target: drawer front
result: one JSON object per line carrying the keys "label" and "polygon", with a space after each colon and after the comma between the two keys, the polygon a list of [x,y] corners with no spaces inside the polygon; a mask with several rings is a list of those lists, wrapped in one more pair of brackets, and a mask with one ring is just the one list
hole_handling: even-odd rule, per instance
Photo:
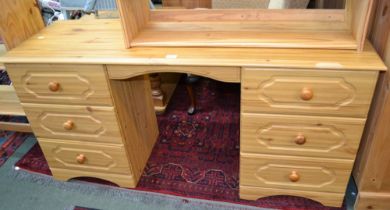
{"label": "drawer front", "polygon": [[350,176],[353,164],[353,161],[345,160],[330,160],[310,158],[303,158],[288,156],[249,155],[249,154],[241,153],[240,162],[240,185],[256,187],[275,188],[281,189],[304,190],[323,192],[327,192],[344,193]]}
{"label": "drawer front", "polygon": [[123,146],[117,146],[93,143],[77,142],[66,141],[42,138],[38,138],[40,146],[51,168],[58,168],[74,170],[103,172],[108,173],[131,174],[130,165],[125,153]]}
{"label": "drawer front", "polygon": [[113,107],[78,106],[27,104],[23,104],[23,107],[30,122],[35,135],[38,137],[61,139],[66,139],[81,140],[93,142],[113,143],[122,144],[122,139]]}
{"label": "drawer front", "polygon": [[134,178],[132,174],[124,174],[126,175],[118,174],[111,174],[103,172],[101,173],[97,173],[96,171],[76,170],[71,170],[51,167],[50,170],[51,171],[54,178],[58,180],[67,181],[73,178],[84,177],[89,177],[98,178],[104,180],[109,181],[118,185],[121,187],[126,188],[135,188],[137,184],[137,182]]}
{"label": "drawer front", "polygon": [[377,80],[378,72],[369,72],[318,70],[299,70],[253,69],[247,68],[242,71],[243,84],[242,85],[242,111],[248,113],[279,113],[288,114],[329,115],[355,117],[359,117],[366,118]]}
{"label": "drawer front", "polygon": [[289,155],[313,157],[340,158],[345,159],[354,160],[358,149],[365,122],[365,119],[343,118],[317,117],[285,115],[241,114],[241,151],[247,153],[269,154],[282,155]]}
{"label": "drawer front", "polygon": [[267,188],[244,186],[240,185],[240,198],[248,200],[257,200],[257,199],[271,196],[286,195],[293,196],[302,197],[313,200],[319,202],[325,206],[334,207],[340,208],[342,206],[345,195],[345,193],[340,193],[318,192],[313,191],[291,190],[283,189]]}
{"label": "drawer front", "polygon": [[65,104],[112,105],[112,101],[109,90],[103,66],[101,65],[80,65],[36,64],[7,64],[8,71],[15,87],[21,102],[36,103]]}

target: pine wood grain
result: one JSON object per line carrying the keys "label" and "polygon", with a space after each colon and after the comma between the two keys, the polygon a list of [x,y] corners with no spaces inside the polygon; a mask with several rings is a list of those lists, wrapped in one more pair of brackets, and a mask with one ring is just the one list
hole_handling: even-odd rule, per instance
{"label": "pine wood grain", "polygon": [[152,98],[150,81],[147,75],[124,80],[110,80],[110,85],[119,123],[124,140],[127,156],[130,161],[132,166],[135,183],[137,183],[142,174],[159,132],[157,123],[157,119],[154,110],[154,106]]}
{"label": "pine wood grain", "polygon": [[[379,210],[385,210],[390,209],[390,156],[389,127],[390,123],[389,119],[390,111],[390,93],[389,88],[390,80],[390,76],[387,72],[381,74],[373,104],[362,141],[358,156],[353,173],[354,178],[356,182],[359,193],[358,198],[355,204],[355,209],[360,210],[372,209]],[[384,60],[388,67],[390,65],[390,28],[388,27],[390,23],[390,2],[386,0],[379,0],[377,4],[371,37],[375,47]]]}
{"label": "pine wood grain", "polygon": [[[226,10],[222,9],[202,10],[200,9],[196,10],[178,9],[171,9],[159,9],[150,11],[150,20],[158,22],[202,22],[206,24],[211,22],[226,21],[282,21],[280,20],[288,21],[295,20],[308,22],[312,21],[333,22],[333,24],[341,24],[337,22],[344,22],[345,18],[345,13],[344,9],[324,10],[293,9],[289,10],[273,9],[230,9]],[[289,22],[293,25],[297,23]]]}
{"label": "pine wood grain", "polygon": [[0,130],[7,131],[13,131],[20,132],[29,133],[33,132],[29,123],[20,123],[8,122],[4,122],[0,121]]}
{"label": "pine wood grain", "polygon": [[[122,138],[117,121],[116,115],[113,107],[85,106],[54,105],[40,104],[31,104],[25,103],[23,107],[30,122],[35,135],[39,137],[58,139],[82,140],[88,142],[94,142],[118,144],[122,144]],[[73,129],[67,130],[63,124],[69,121],[72,121],[73,125]]]}
{"label": "pine wood grain", "polygon": [[[249,48],[236,48],[232,49],[220,48],[138,48],[124,49],[122,33],[119,20],[94,20],[92,21],[66,21],[56,23],[40,32],[0,59],[0,63],[57,63],[80,64],[120,64],[143,65],[154,65],[167,66],[171,65],[200,66],[270,67],[285,68],[301,68],[314,69],[318,68],[352,70],[356,71],[363,70],[382,71],[387,69],[371,45],[366,43],[364,52],[359,53],[349,50],[299,49],[273,49],[265,48],[260,50]],[[38,39],[39,35],[45,39]],[[166,55],[175,55],[174,58]],[[62,45],[57,43],[67,43]]]}
{"label": "pine wood grain", "polygon": [[[372,10],[373,0],[362,1],[360,0],[348,0],[346,3],[346,9],[334,10],[293,10],[289,9],[273,10],[234,9],[230,10],[224,9],[184,9],[158,10],[150,12],[149,23],[154,23],[146,25],[148,30],[144,30],[146,28],[129,30],[124,23],[126,37],[127,47],[133,46],[176,47],[189,47],[193,46],[206,47],[260,47],[283,48],[314,48],[347,49],[357,49],[359,53],[363,50],[366,37],[368,30],[368,25]],[[259,32],[255,34],[252,32],[238,33],[240,26],[248,21],[257,22],[268,22],[279,26],[273,32],[280,36],[272,36],[271,34],[261,33],[265,28],[259,27]],[[312,26],[326,26],[322,24],[328,21],[332,23],[325,29],[317,33],[311,33],[298,25],[295,29],[295,33],[289,33],[283,37],[279,34],[286,34],[285,30],[286,26],[309,21],[318,21]],[[219,32],[209,28],[198,27],[191,23],[196,21],[202,23],[223,24],[228,23],[235,27],[228,33]],[[132,6],[122,3],[121,7],[129,10],[128,14],[122,12],[121,20],[125,22],[136,19],[128,16],[140,12],[129,9]],[[155,24],[161,24],[161,21],[170,21],[170,26],[165,32],[159,31]],[[344,34],[335,33],[332,29],[334,25],[341,25],[345,27]],[[188,8],[193,8],[194,5],[185,5],[185,1],[175,1],[172,5]],[[190,27],[192,30],[178,33],[177,30],[183,27],[188,30]],[[274,20],[285,20],[288,24],[280,24]],[[165,2],[165,6],[170,5]]]}
{"label": "pine wood grain", "polygon": [[0,114],[3,115],[11,115],[24,116],[25,114],[23,109],[20,103],[20,101],[13,86],[4,85],[0,85]]}
{"label": "pine wood grain", "polygon": [[[324,117],[283,115],[251,114],[241,114],[241,127],[240,131],[241,152],[259,154],[288,155],[301,156],[310,158],[312,157],[354,160],[357,152],[364,127],[365,119],[339,118]],[[295,141],[298,135],[302,135],[306,141],[302,144],[297,144]]]}
{"label": "pine wood grain", "polygon": [[79,170],[71,170],[55,168],[50,168],[54,178],[58,180],[65,181],[67,181],[73,178],[81,177],[92,177],[112,182],[112,183],[116,184],[121,187],[126,188],[135,188],[137,184],[132,177],[128,175],[118,174],[99,173],[94,171],[93,172],[89,171]]}
{"label": "pine wood grain", "polygon": [[[362,72],[340,71],[318,71],[298,70],[276,69],[265,69],[247,68],[242,71],[242,111],[245,113],[268,113],[318,115],[333,116],[356,117],[365,118],[368,112],[376,85],[378,72],[360,71]],[[313,93],[313,98],[309,100],[302,100],[301,95],[304,88],[310,89]]]}
{"label": "pine wood grain", "polygon": [[[268,155],[257,155],[245,153],[241,153],[240,158],[240,185],[247,186],[281,189],[279,194],[283,194],[282,189],[322,192],[345,193],[347,184],[350,177],[350,173],[354,162],[350,160],[333,160],[310,158],[311,159],[291,156],[286,156],[280,155],[276,156]],[[299,180],[293,183],[288,177],[295,170],[299,176]]]}
{"label": "pine wood grain", "polygon": [[370,20],[371,14],[373,10],[373,8],[374,0],[350,0],[351,9],[352,13],[350,17],[352,22],[352,33],[354,36],[358,45],[358,50],[360,53],[363,49],[364,43],[366,41]]}
{"label": "pine wood grain", "polygon": [[[317,31],[309,30],[305,31],[301,30],[289,31],[282,30],[278,32],[273,32],[261,30],[255,31],[250,30],[250,28],[246,31],[241,31],[240,28],[245,28],[246,24],[235,22],[236,29],[229,31],[224,30],[220,31],[213,28],[225,28],[225,25],[230,25],[230,29],[233,24],[217,23],[213,23],[211,27],[206,27],[201,24],[185,24],[178,22],[176,23],[168,23],[171,29],[165,31],[159,30],[163,23],[158,23],[150,24],[146,27],[132,40],[131,45],[135,47],[230,47],[271,48],[293,48],[326,49],[357,49],[356,42],[348,31]],[[280,23],[273,24],[280,26]]]}
{"label": "pine wood grain", "polygon": [[126,48],[132,47],[131,40],[135,38],[138,34],[149,21],[149,0],[116,0],[116,1],[121,18],[122,26],[124,32],[125,40],[124,38]]}
{"label": "pine wood grain", "polygon": [[[70,170],[94,172],[113,174],[119,174],[128,175],[130,179],[132,175],[129,162],[128,163],[123,145],[113,145],[93,143],[81,142],[65,140],[54,139],[38,138],[39,145],[40,145],[48,163],[51,168],[60,168]],[[85,162],[81,163],[77,162],[77,157],[81,154],[85,156]]]}
{"label": "pine wood grain", "polygon": [[190,66],[146,66],[134,65],[130,66],[120,65],[108,65],[107,68],[108,74],[110,79],[126,79],[146,74],[163,72],[180,73],[188,73],[206,77],[221,81],[228,82],[232,82],[239,83],[241,80],[241,69],[237,67],[220,67],[212,66],[208,67]]}
{"label": "pine wood grain", "polygon": [[359,192],[354,208],[356,210],[370,210],[368,209],[377,210],[385,210],[389,209],[389,207],[390,193],[386,192],[372,193],[374,192],[368,192],[362,191],[364,192]]}
{"label": "pine wood grain", "polygon": [[240,198],[250,200],[256,200],[260,198],[276,195],[280,194],[287,195],[302,197],[314,200],[314,201],[321,202],[323,205],[328,206],[341,207],[344,199],[345,193],[330,193],[310,191],[295,190],[287,189],[282,189],[268,188],[258,187],[246,186],[240,185]]}
{"label": "pine wood grain", "polygon": [[0,8],[2,8],[2,12],[0,14],[0,37],[2,37],[8,50],[14,48],[27,39],[44,28],[44,25],[37,2],[34,0],[2,0],[0,3]]}
{"label": "pine wood grain", "polygon": [[[60,104],[74,104],[78,105],[82,104],[89,105],[112,105],[112,102],[106,81],[104,69],[102,65],[73,65],[51,64],[7,64],[8,73],[10,76],[17,91],[18,95],[23,103],[37,103]],[[53,82],[59,83],[59,91],[51,91],[49,88],[49,84]]]}

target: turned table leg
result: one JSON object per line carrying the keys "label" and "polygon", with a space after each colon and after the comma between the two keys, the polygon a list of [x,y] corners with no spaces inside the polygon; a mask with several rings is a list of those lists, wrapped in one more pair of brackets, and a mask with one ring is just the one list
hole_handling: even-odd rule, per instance
{"label": "turned table leg", "polygon": [[161,88],[161,78],[160,74],[156,73],[149,75],[151,84],[153,101],[155,106],[163,107],[165,104],[165,96]]}

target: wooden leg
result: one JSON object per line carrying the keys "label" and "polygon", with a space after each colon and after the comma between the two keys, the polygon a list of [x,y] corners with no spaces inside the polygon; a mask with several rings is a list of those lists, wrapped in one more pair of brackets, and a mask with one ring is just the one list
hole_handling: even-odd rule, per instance
{"label": "wooden leg", "polygon": [[151,93],[153,98],[154,105],[159,107],[163,107],[165,104],[165,96],[161,88],[161,79],[160,74],[156,73],[154,74],[150,74],[150,80],[152,91]]}
{"label": "wooden leg", "polygon": [[189,115],[193,115],[196,111],[196,95],[194,89],[193,84],[199,80],[199,77],[194,75],[192,75],[188,74],[186,80],[186,87],[187,91],[190,101],[190,105],[187,112]]}
{"label": "wooden leg", "polygon": [[110,80],[110,84],[118,119],[124,139],[124,143],[127,155],[131,163],[135,181],[137,182],[142,174],[155,142],[158,136],[158,126],[153,104],[151,88],[149,76],[145,75],[125,80]]}
{"label": "wooden leg", "polygon": [[190,100],[190,105],[187,111],[187,112],[189,115],[193,115],[196,111],[196,98],[194,94],[193,85],[193,84],[188,83],[187,82],[186,87]]}

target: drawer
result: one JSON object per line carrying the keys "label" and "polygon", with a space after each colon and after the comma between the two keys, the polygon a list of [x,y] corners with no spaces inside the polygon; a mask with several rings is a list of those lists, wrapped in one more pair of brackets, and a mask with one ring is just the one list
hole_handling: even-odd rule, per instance
{"label": "drawer", "polygon": [[[295,196],[313,200],[319,202],[325,206],[341,208],[342,206],[345,195],[345,193],[339,193],[317,192],[313,191],[291,190],[283,189],[267,188],[244,186],[240,185],[239,194],[241,199],[252,200],[257,200],[257,199],[271,196],[284,195]],[[335,209],[333,208],[327,208],[330,209]]]}
{"label": "drawer", "polygon": [[314,117],[306,116],[282,115],[250,114],[241,114],[241,152],[250,153],[285,155],[305,156],[310,157],[321,157],[354,160],[357,152],[364,127],[365,120],[356,118]]}
{"label": "drawer", "polygon": [[116,117],[115,112],[113,107],[81,106],[52,105],[30,104],[22,104],[35,135],[38,137],[61,139],[67,139],[80,140],[94,142],[113,143],[122,144],[122,140]]}
{"label": "drawer", "polygon": [[64,140],[56,140],[52,139],[38,138],[40,146],[51,168],[59,168],[71,170],[111,173],[128,174],[132,174],[130,168],[130,163],[127,158],[125,151],[122,145],[111,145],[94,143],[76,142]]}
{"label": "drawer", "polygon": [[242,111],[248,113],[277,113],[290,114],[329,115],[366,118],[377,80],[378,72],[354,71],[311,70],[287,70],[247,68],[242,71]]}
{"label": "drawer", "polygon": [[48,64],[7,64],[7,68],[21,102],[36,103],[65,104],[108,105],[112,105],[112,101],[105,74],[104,67],[101,65],[70,65]]}
{"label": "drawer", "polygon": [[121,187],[126,188],[135,188],[137,184],[137,182],[131,174],[124,174],[126,175],[118,174],[98,173],[94,171],[78,170],[71,170],[56,168],[49,168],[52,173],[52,174],[55,179],[65,181],[69,180],[73,178],[84,177],[91,177],[109,181]]}
{"label": "drawer", "polygon": [[290,156],[253,155],[244,153],[241,153],[240,160],[240,185],[258,187],[297,190],[304,190],[322,192],[344,193],[346,189],[347,183],[350,177],[353,164],[353,161],[345,160],[332,160],[313,158],[306,158]]}

